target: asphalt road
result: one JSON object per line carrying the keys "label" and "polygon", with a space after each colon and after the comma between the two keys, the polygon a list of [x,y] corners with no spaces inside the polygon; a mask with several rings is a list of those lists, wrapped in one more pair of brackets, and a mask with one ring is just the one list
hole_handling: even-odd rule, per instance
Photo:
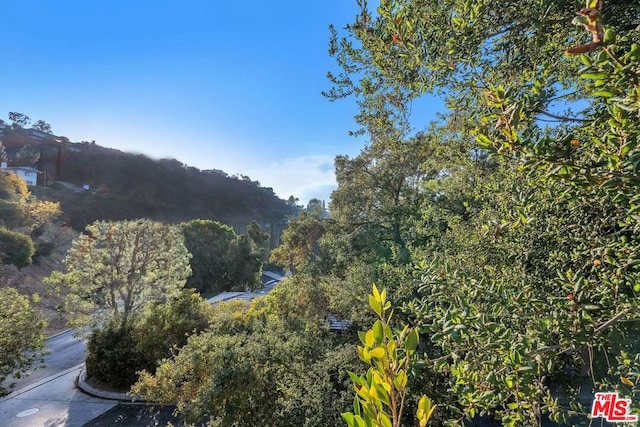
{"label": "asphalt road", "polygon": [[5,427],[34,427],[38,426],[55,427],[61,426],[70,427],[80,427],[117,405],[117,402],[107,401],[86,395],[76,388],[75,382],[85,360],[86,341],[74,337],[72,331],[66,331],[47,340],[45,349],[49,352],[45,357],[45,366],[32,371],[30,375],[17,379],[9,379],[2,384],[6,385],[15,382],[10,394],[0,400],[0,426]]}
{"label": "asphalt road", "polygon": [[29,385],[22,387],[5,398],[0,400],[0,426],[5,427],[80,427],[116,406],[117,402],[104,400],[87,395],[79,390],[74,384],[83,365],[78,365]]}
{"label": "asphalt road", "polygon": [[49,352],[45,357],[44,367],[40,367],[34,370],[28,371],[26,376],[19,378],[9,378],[2,384],[7,386],[13,382],[16,384],[10,391],[14,392],[23,388],[82,363],[84,363],[85,359],[86,343],[83,339],[75,338],[70,329],[47,340],[45,349]]}

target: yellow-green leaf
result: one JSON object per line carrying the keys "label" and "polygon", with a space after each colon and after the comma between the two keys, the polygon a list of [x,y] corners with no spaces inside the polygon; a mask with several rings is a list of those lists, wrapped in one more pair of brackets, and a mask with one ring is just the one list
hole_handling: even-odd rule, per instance
{"label": "yellow-green leaf", "polygon": [[635,386],[634,382],[629,379],[625,377],[621,376],[620,378],[622,383],[626,385],[631,387]]}
{"label": "yellow-green leaf", "polygon": [[369,388],[365,386],[359,386],[361,387],[356,387],[356,393],[364,399],[367,400],[369,399]]}
{"label": "yellow-green leaf", "polygon": [[599,97],[603,97],[607,98],[612,97],[615,95],[613,92],[606,90],[601,90],[593,93],[593,96]]}
{"label": "yellow-green leaf", "polygon": [[404,370],[400,370],[397,374],[394,380],[394,384],[397,390],[404,390],[406,386],[408,379],[408,378]]}
{"label": "yellow-green leaf", "polygon": [[381,312],[381,306],[380,302],[376,299],[374,295],[369,295],[369,302],[371,307],[376,314],[380,317],[382,316]]}
{"label": "yellow-green leaf", "polygon": [[381,296],[376,285],[374,284],[373,283],[372,289],[373,295],[376,300],[380,302],[381,302]]}
{"label": "yellow-green leaf", "polygon": [[604,43],[607,45],[614,44],[616,40],[616,33],[614,29],[610,27],[606,29],[604,36]]}
{"label": "yellow-green leaf", "polygon": [[418,333],[416,329],[413,329],[408,335],[405,342],[405,349],[409,352],[414,352],[417,347],[419,338]]}
{"label": "yellow-green leaf", "polygon": [[378,347],[370,351],[370,354],[372,358],[382,359],[385,355],[384,349],[380,347]]}
{"label": "yellow-green leaf", "polygon": [[349,412],[346,412],[341,414],[342,417],[346,422],[349,427],[354,427],[355,425],[354,414]]}
{"label": "yellow-green leaf", "polygon": [[582,54],[580,57],[580,58],[584,65],[589,66],[593,65],[593,61],[590,56],[586,54]]}
{"label": "yellow-green leaf", "polygon": [[382,412],[378,414],[378,421],[380,426],[385,427],[392,427],[392,424],[390,418],[383,412]]}
{"label": "yellow-green leaf", "polygon": [[375,344],[375,338],[373,330],[370,330],[366,332],[365,339],[365,345],[370,348],[374,346]]}
{"label": "yellow-green leaf", "polygon": [[384,328],[381,321],[377,320],[374,324],[372,330],[373,330],[373,334],[377,344],[379,344],[383,341],[384,337]]}
{"label": "yellow-green leaf", "polygon": [[358,336],[360,340],[363,345],[366,345],[366,333],[361,331],[358,331]]}
{"label": "yellow-green leaf", "polygon": [[418,418],[420,427],[424,427],[432,415],[436,407],[436,406],[432,404],[429,398],[423,395],[420,399],[418,404],[418,408],[416,413],[416,417]]}

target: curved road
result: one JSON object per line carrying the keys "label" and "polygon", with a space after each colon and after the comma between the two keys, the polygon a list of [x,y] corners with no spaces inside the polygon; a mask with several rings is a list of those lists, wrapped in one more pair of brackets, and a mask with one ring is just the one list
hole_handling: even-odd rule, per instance
{"label": "curved road", "polygon": [[73,337],[73,330],[67,330],[50,338],[46,342],[45,349],[49,353],[45,355],[44,366],[28,371],[27,374],[17,379],[9,378],[3,382],[3,386],[8,386],[12,381],[16,385],[9,391],[14,392],[56,374],[85,362],[86,343],[84,339]]}
{"label": "curved road", "polygon": [[[5,427],[29,427],[33,426],[60,427],[80,427],[116,406],[116,402],[101,399],[86,395],[77,388],[75,383],[85,360],[86,342],[81,339],[74,338],[71,331],[66,331],[47,340],[46,347],[49,353],[45,357],[46,366],[35,370],[29,376],[15,380],[16,385],[8,396],[0,399],[0,426]],[[10,380],[3,384],[9,384]]]}

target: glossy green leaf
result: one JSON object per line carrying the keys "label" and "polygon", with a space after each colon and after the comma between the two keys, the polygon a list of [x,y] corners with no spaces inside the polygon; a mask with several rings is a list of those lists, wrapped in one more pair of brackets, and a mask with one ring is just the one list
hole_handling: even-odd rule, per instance
{"label": "glossy green leaf", "polygon": [[412,329],[406,338],[405,345],[405,349],[409,352],[414,352],[416,349],[418,344],[419,338],[418,332],[416,329]]}

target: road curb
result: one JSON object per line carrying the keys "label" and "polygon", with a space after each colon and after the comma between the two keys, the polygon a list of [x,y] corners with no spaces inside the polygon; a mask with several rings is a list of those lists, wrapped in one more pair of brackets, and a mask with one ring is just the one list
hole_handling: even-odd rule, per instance
{"label": "road curb", "polygon": [[85,364],[80,364],[42,379],[23,388],[13,391],[6,396],[0,399],[0,403],[5,401],[16,397],[32,390],[46,383],[54,380],[58,378],[81,368]]}
{"label": "road curb", "polygon": [[96,388],[86,382],[87,376],[86,368],[84,365],[76,380],[77,387],[85,393],[99,398],[124,402],[135,403],[145,403],[141,396],[133,396],[123,393],[108,391]]}
{"label": "road curb", "polygon": [[70,331],[72,331],[73,330],[69,328],[55,334],[46,338],[46,340],[49,340],[57,337],[67,333]]}

